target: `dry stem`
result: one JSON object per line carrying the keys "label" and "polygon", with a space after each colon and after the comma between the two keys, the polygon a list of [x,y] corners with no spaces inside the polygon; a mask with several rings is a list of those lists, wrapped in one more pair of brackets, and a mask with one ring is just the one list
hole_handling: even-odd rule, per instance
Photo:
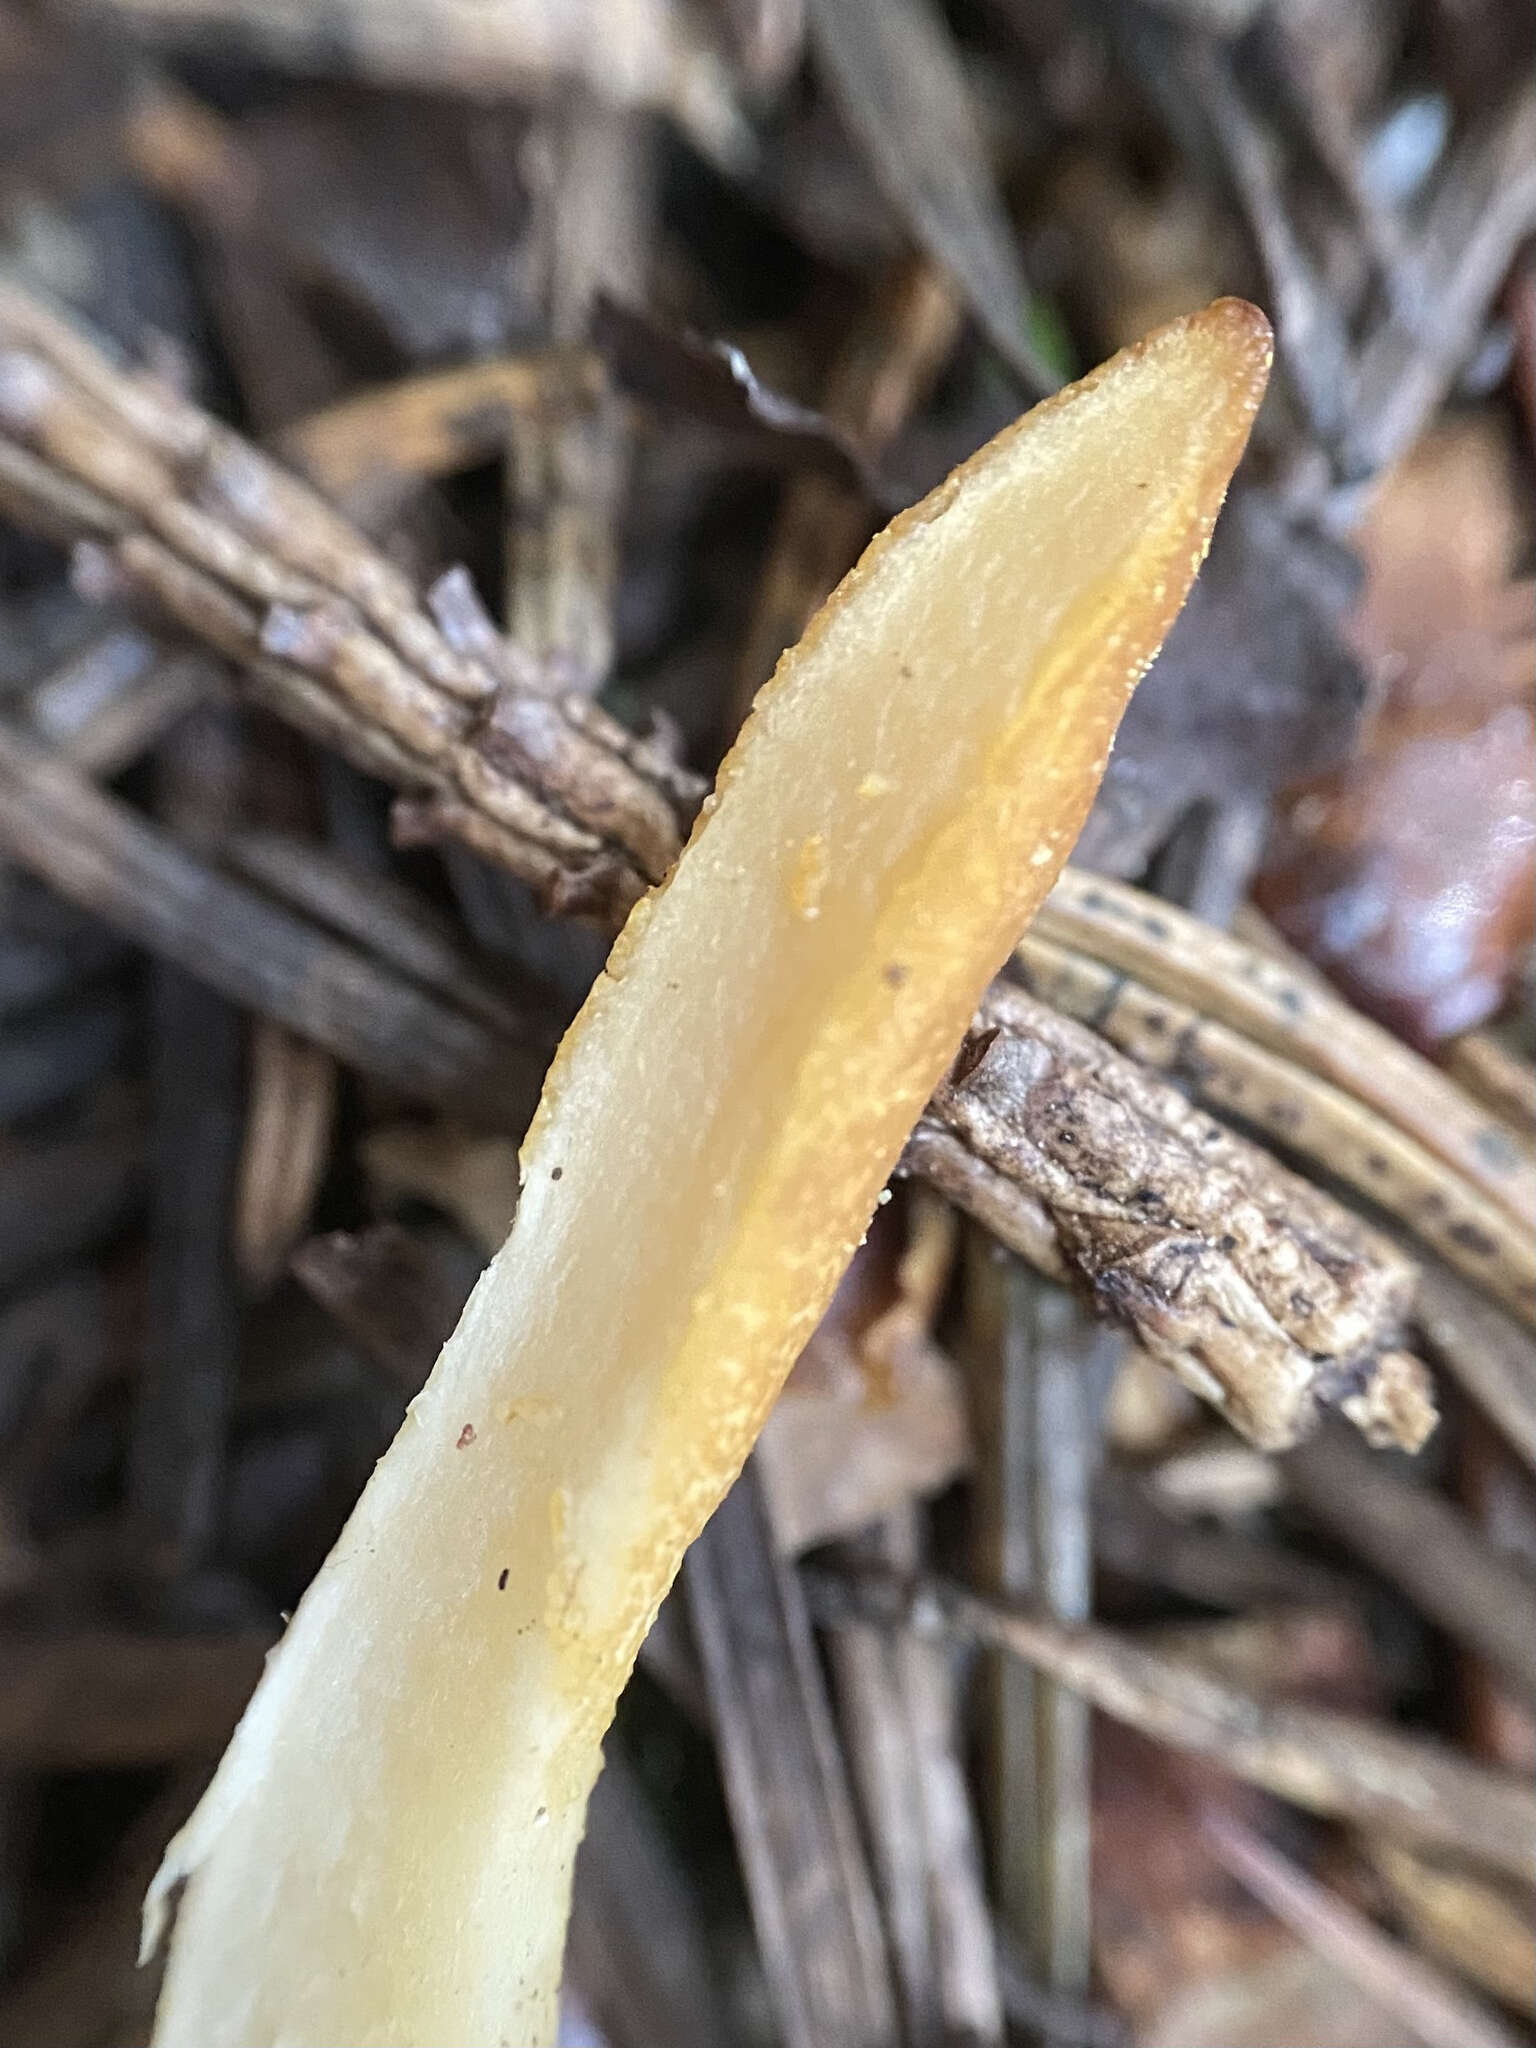
{"label": "dry stem", "polygon": [[432,618],[402,575],[322,500],[238,436],[147,378],[124,373],[32,297],[0,288],[0,505],[21,523],[61,540],[87,544],[81,572],[98,591],[126,588],[237,663],[255,695],[286,719],[412,794],[404,827],[414,839],[455,832],[534,886],[551,907],[616,926],[633,901],[672,864],[701,787],[660,749],[630,735],[591,703],[551,696],[453,584]]}
{"label": "dry stem", "polygon": [[1396,1346],[1412,1297],[1415,1269],[1391,1244],[1325,1195],[1195,1109],[1178,1091],[1019,989],[996,983],[950,1078],[937,1092],[906,1158],[1025,1256],[1059,1273],[1065,1264],[1088,1281],[1101,1308],[1131,1323],[1145,1347],[1265,1448],[1285,1448],[1312,1427],[1320,1402],[1338,1405],[1373,1440],[1417,1448],[1433,1424],[1425,1369]]}
{"label": "dry stem", "polygon": [[909,1624],[924,1633],[993,1645],[1029,1662],[1085,1695],[1097,1708],[1162,1743],[1209,1758],[1237,1776],[1314,1812],[1354,1820],[1395,1838],[1451,1849],[1471,1861],[1529,1883],[1536,1874],[1536,1792],[1522,1774],[1481,1765],[1431,1740],[1349,1715],[1261,1699],[1187,1660],[1145,1647],[1121,1632],[1097,1626],[1066,1626],[927,1577],[912,1586],[889,1575],[825,1575],[812,1579],[817,1615],[835,1624],[853,1616]]}

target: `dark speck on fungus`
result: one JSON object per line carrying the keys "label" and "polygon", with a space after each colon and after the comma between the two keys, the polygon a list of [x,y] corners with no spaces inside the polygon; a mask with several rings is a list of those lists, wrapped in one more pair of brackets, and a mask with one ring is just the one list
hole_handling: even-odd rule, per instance
{"label": "dark speck on fungus", "polygon": [[1481,1258],[1493,1257],[1497,1250],[1497,1245],[1487,1233],[1474,1224],[1460,1220],[1451,1226],[1450,1235],[1455,1242],[1474,1256]]}

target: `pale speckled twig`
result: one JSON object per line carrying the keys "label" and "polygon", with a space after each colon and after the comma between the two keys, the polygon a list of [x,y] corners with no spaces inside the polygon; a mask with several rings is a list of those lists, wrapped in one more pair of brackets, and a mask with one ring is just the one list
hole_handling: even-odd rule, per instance
{"label": "pale speckled twig", "polygon": [[1452,1042],[1445,1052],[1445,1068],[1458,1084],[1512,1127],[1527,1150],[1536,1139],[1536,1068],[1504,1046],[1487,1030],[1472,1030]]}
{"label": "pale speckled twig", "polygon": [[1527,1224],[1536,1207],[1536,1168],[1498,1122],[1442,1072],[1325,988],[1316,975],[1298,973],[1253,945],[1225,935],[1142,891],[1068,866],[1035,923],[1036,934],[1108,963],[1329,1080],[1378,1111]]}
{"label": "pale speckled twig", "polygon": [[1396,1216],[1410,1231],[1460,1271],[1529,1321],[1536,1313],[1536,1234],[1425,1146],[1358,1098],[1231,1027],[1086,955],[1031,933],[1015,954],[1016,969],[1033,994],[1104,1034],[1125,1053],[1168,1074],[1200,1101],[1220,1113],[1235,1116]]}

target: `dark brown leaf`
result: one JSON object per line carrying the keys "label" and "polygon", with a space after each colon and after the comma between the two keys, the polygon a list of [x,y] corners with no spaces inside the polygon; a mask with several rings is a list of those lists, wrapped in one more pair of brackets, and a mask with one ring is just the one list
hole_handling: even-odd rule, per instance
{"label": "dark brown leaf", "polygon": [[812,45],[852,133],[863,148],[885,193],[921,248],[954,276],[986,334],[1033,397],[1045,395],[1065,380],[1059,345],[1030,297],[1012,231],[997,194],[977,117],[955,45],[941,13],[926,0],[810,0],[809,17]]}
{"label": "dark brown leaf", "polygon": [[1197,803],[1263,805],[1279,784],[1332,765],[1348,751],[1366,698],[1366,674],[1341,637],[1341,614],[1358,577],[1351,557],[1317,529],[1287,524],[1269,497],[1253,490],[1236,493],[1218,524],[1212,548],[1187,603],[1122,723],[1103,784],[1075,854],[1082,866],[1134,877],[1184,812]]}
{"label": "dark brown leaf", "polygon": [[882,478],[847,431],[812,408],[800,404],[761,381],[740,347],[671,327],[647,313],[599,293],[590,322],[591,339],[620,389],[651,404],[669,408],[728,434],[760,460],[780,465],[814,467],[851,486],[887,512],[905,500]]}

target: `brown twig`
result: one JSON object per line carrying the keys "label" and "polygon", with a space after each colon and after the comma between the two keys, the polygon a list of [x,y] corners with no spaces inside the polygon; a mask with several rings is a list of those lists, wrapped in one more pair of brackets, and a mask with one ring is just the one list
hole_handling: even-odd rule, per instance
{"label": "brown twig", "polygon": [[236,1193],[234,1236],[236,1260],[244,1282],[259,1293],[275,1285],[306,1228],[328,1162],[337,1095],[337,1066],[329,1052],[267,1018],[256,1018],[251,1027],[247,1116]]}
{"label": "brown twig", "polygon": [[1278,342],[1292,384],[1306,412],[1311,433],[1326,446],[1342,432],[1345,374],[1349,361],[1348,337],[1336,300],[1304,249],[1283,198],[1280,174],[1271,136],[1249,110],[1230,55],[1208,38],[1185,37],[1185,59],[1262,255],[1275,310]]}
{"label": "brown twig", "polygon": [[1516,1889],[1442,1859],[1431,1858],[1399,1842],[1377,1840],[1367,1845],[1370,1862],[1415,1941],[1527,2016],[1536,2020],[1536,1930],[1527,1896]]}
{"label": "brown twig", "polygon": [[1353,1589],[1344,1573],[1276,1544],[1226,1527],[1216,1531],[1178,1519],[1157,1503],[1134,1470],[1112,1467],[1103,1474],[1095,1492],[1093,1529],[1099,1561],[1122,1578],[1167,1589],[1203,1604],[1235,1611],[1274,1605],[1340,1606],[1349,1604]]}
{"label": "brown twig", "polygon": [[420,373],[356,393],[290,424],[275,437],[277,452],[327,496],[343,503],[371,503],[392,479],[428,480],[448,476],[501,454],[515,419],[522,413],[564,413],[591,404],[599,387],[599,369],[589,352],[565,345]]}
{"label": "brown twig", "polygon": [[589,1804],[585,1834],[577,1857],[567,1955],[567,1980],[612,2042],[639,2048],[717,2048],[728,2032],[714,1980],[705,1920],[696,1890],[649,1808],[643,1787],[621,1754],[608,1755]]}
{"label": "brown twig", "polygon": [[1536,1128],[1536,1068],[1504,1047],[1489,1031],[1470,1031],[1452,1042],[1446,1051],[1445,1065],[1454,1080],[1477,1100],[1495,1112],[1516,1133],[1521,1143],[1529,1147]]}
{"label": "brown twig", "polygon": [[234,662],[257,697],[295,724],[411,793],[402,826],[415,839],[450,829],[532,884],[553,907],[615,925],[647,884],[663,877],[700,789],[662,750],[635,739],[588,702],[562,700],[534,687],[507,643],[467,627],[463,602],[434,621],[401,575],[316,495],[230,431],[145,378],[126,375],[39,303],[10,285],[0,291],[0,505],[14,518],[57,539],[90,544],[83,566],[88,587],[129,589]]}
{"label": "brown twig", "polygon": [[418,1099],[472,1101],[482,1113],[517,1123],[526,1111],[527,1072],[519,1079],[508,1039],[218,871],[14,732],[0,730],[0,846],[63,894],[235,1001],[270,1016]]}
{"label": "brown twig", "polygon": [[168,730],[199,705],[223,692],[225,684],[219,665],[195,650],[168,651],[135,627],[116,624],[26,692],[25,723],[87,773],[102,778],[115,777],[143,755]]}
{"label": "brown twig", "polygon": [[509,994],[471,958],[457,930],[428,901],[402,884],[357,867],[317,843],[274,830],[247,829],[219,839],[222,860],[314,921],[361,947],[404,976],[510,1038],[525,1034],[529,1026]]}
{"label": "brown twig", "polygon": [[1516,87],[1508,101],[1466,135],[1448,162],[1417,240],[1424,251],[1416,302],[1408,312],[1391,308],[1366,341],[1356,360],[1341,462],[1347,477],[1371,477],[1407,451],[1447,396],[1456,377],[1474,349],[1518,248],[1536,224],[1536,89],[1527,82]]}
{"label": "brown twig", "polygon": [[1202,1816],[1202,1833],[1222,1863],[1308,1945],[1332,1961],[1429,2048],[1518,2048],[1518,2036],[1488,2007],[1412,1951],[1387,1937],[1350,1903],[1318,1883],[1230,1815],[1210,1811]]}
{"label": "brown twig", "polygon": [[997,1946],[987,1907],[980,1842],[964,1769],[960,1723],[960,1682],[943,1648],[908,1637],[896,1644],[897,1671],[911,1730],[922,1816],[933,1929],[938,2008],[944,2042],[963,2042],[983,2048],[1003,2037]]}
{"label": "brown twig", "polygon": [[[613,608],[619,575],[619,524],[630,470],[630,416],[603,376],[597,375],[585,406],[519,407],[510,418],[510,478],[506,608],[509,636],[535,666],[545,687],[592,695],[608,681],[615,650]],[[574,345],[585,333],[591,306],[604,293],[622,302],[645,303],[654,215],[649,131],[632,114],[580,99],[551,122],[542,196],[547,324],[554,339]]]}
{"label": "brown twig", "polygon": [[[853,1779],[871,1852],[904,2020],[904,2039],[914,2048],[960,2041],[981,2048],[1003,2037],[995,1943],[986,1897],[980,1842],[960,1752],[958,1675],[944,1646],[875,1629],[837,1630],[827,1646]],[[910,1506],[887,1516],[850,1555],[904,1571],[916,1568],[922,1546],[917,1514]]]}
{"label": "brown twig", "polygon": [[[887,280],[834,365],[822,403],[823,417],[847,434],[871,461],[881,458],[951,351],[959,329],[960,308],[953,288],[929,262],[909,258]],[[787,482],[736,671],[734,719],[738,725],[782,652],[798,638],[812,614],[853,562],[869,531],[869,505],[863,495],[829,473],[808,472]]]}
{"label": "brown twig", "polygon": [[776,1558],[754,1470],[750,1464],[687,1557],[685,1581],[701,1661],[708,1683],[723,1776],[775,2012],[787,2048],[811,2048],[831,2039],[855,2048],[885,2048],[897,2022],[876,1907],[798,1581]]}
{"label": "brown twig", "polygon": [[1536,1698],[1536,1583],[1492,1548],[1448,1501],[1333,1431],[1324,1431],[1285,1460],[1286,1484],[1305,1508],[1373,1567],[1402,1589],[1422,1612],[1461,1643],[1487,1659],[1526,1696]]}
{"label": "brown twig", "polygon": [[1415,1319],[1427,1351],[1484,1410],[1528,1466],[1536,1470],[1536,1338],[1455,1275],[1432,1262],[1424,1267],[1416,1294]]}
{"label": "brown twig", "polygon": [[303,1286],[326,1307],[363,1353],[409,1398],[419,1392],[467,1300],[482,1265],[473,1247],[448,1228],[411,1228],[387,1221],[358,1233],[334,1232],[308,1240],[293,1257],[292,1270]]}
{"label": "brown twig", "polygon": [[231,1229],[241,1133],[242,1019],[224,998],[174,965],[160,960],[154,967],[152,1259],[149,1341],[130,1442],[126,1506],[129,1538],[139,1566],[167,1582],[204,1564],[220,1532],[224,1465],[241,1339]]}
{"label": "brown twig", "polygon": [[1064,1281],[1074,1272],[1070,1256],[1061,1243],[1049,1210],[1036,1194],[973,1152],[959,1135],[930,1116],[925,1116],[914,1130],[904,1150],[898,1172],[920,1178],[980,1224],[983,1229],[1046,1277]]}
{"label": "brown twig", "polygon": [[[838,1630],[826,1648],[850,1778],[870,1854],[871,1873],[878,1893],[905,2038],[916,2044],[939,2039],[939,1998],[927,1878],[927,1857],[913,1737],[897,1666],[895,1640],[875,1627]],[[882,1530],[859,1551],[878,1557]]]}
{"label": "brown twig", "polygon": [[[976,1419],[975,1565],[990,1590],[1007,1599],[1032,1601],[1061,1621],[1086,1620],[1092,1589],[1090,1502],[1099,1406],[1117,1362],[1123,1340],[1099,1326],[1066,1291],[1010,1263],[1005,1271],[974,1261],[967,1273],[968,1298],[999,1292],[1002,1328],[971,1362]],[[1045,1988],[1077,1998],[1086,1993],[1089,1971],[1089,1714],[1080,1697],[1007,1658],[993,1658],[986,1678],[987,1813],[1000,1920],[1026,1948],[1034,1975]]]}
{"label": "brown twig", "polygon": [[943,1581],[922,1579],[914,1591],[906,1581],[820,1575],[812,1580],[817,1615],[833,1624],[850,1613],[1005,1649],[1082,1692],[1097,1708],[1160,1742],[1214,1760],[1231,1773],[1317,1813],[1355,1820],[1389,1835],[1452,1850],[1469,1860],[1528,1882],[1536,1872],[1536,1792],[1520,1773],[1486,1767],[1426,1738],[1408,1735],[1361,1718],[1280,1702],[1262,1701],[1190,1663],[1147,1648],[1103,1627],[1072,1628],[1000,1604]]}
{"label": "brown twig", "polygon": [[1039,323],[999,199],[958,50],[942,14],[925,0],[811,0],[807,13],[811,45],[851,129],[869,158],[874,175],[922,248],[954,275],[989,338],[1033,396],[1049,393],[1063,381],[1040,344]]}
{"label": "brown twig", "polygon": [[[1413,1293],[1414,1269],[1384,1238],[1259,1150],[1191,1107],[1178,1091],[1022,991],[999,982],[990,991],[955,1069],[933,1099],[906,1158],[1028,1258],[1038,1250],[1041,1213],[1052,1227],[1051,1257],[1085,1277],[1102,1309],[1132,1324],[1144,1346],[1263,1447],[1284,1448],[1310,1429],[1320,1403],[1338,1404],[1370,1438],[1416,1448],[1433,1424],[1425,1370],[1397,1347]],[[970,1153],[986,1169],[983,1179],[956,1165],[956,1152]],[[1010,1209],[1009,1189],[1025,1201]]]}

